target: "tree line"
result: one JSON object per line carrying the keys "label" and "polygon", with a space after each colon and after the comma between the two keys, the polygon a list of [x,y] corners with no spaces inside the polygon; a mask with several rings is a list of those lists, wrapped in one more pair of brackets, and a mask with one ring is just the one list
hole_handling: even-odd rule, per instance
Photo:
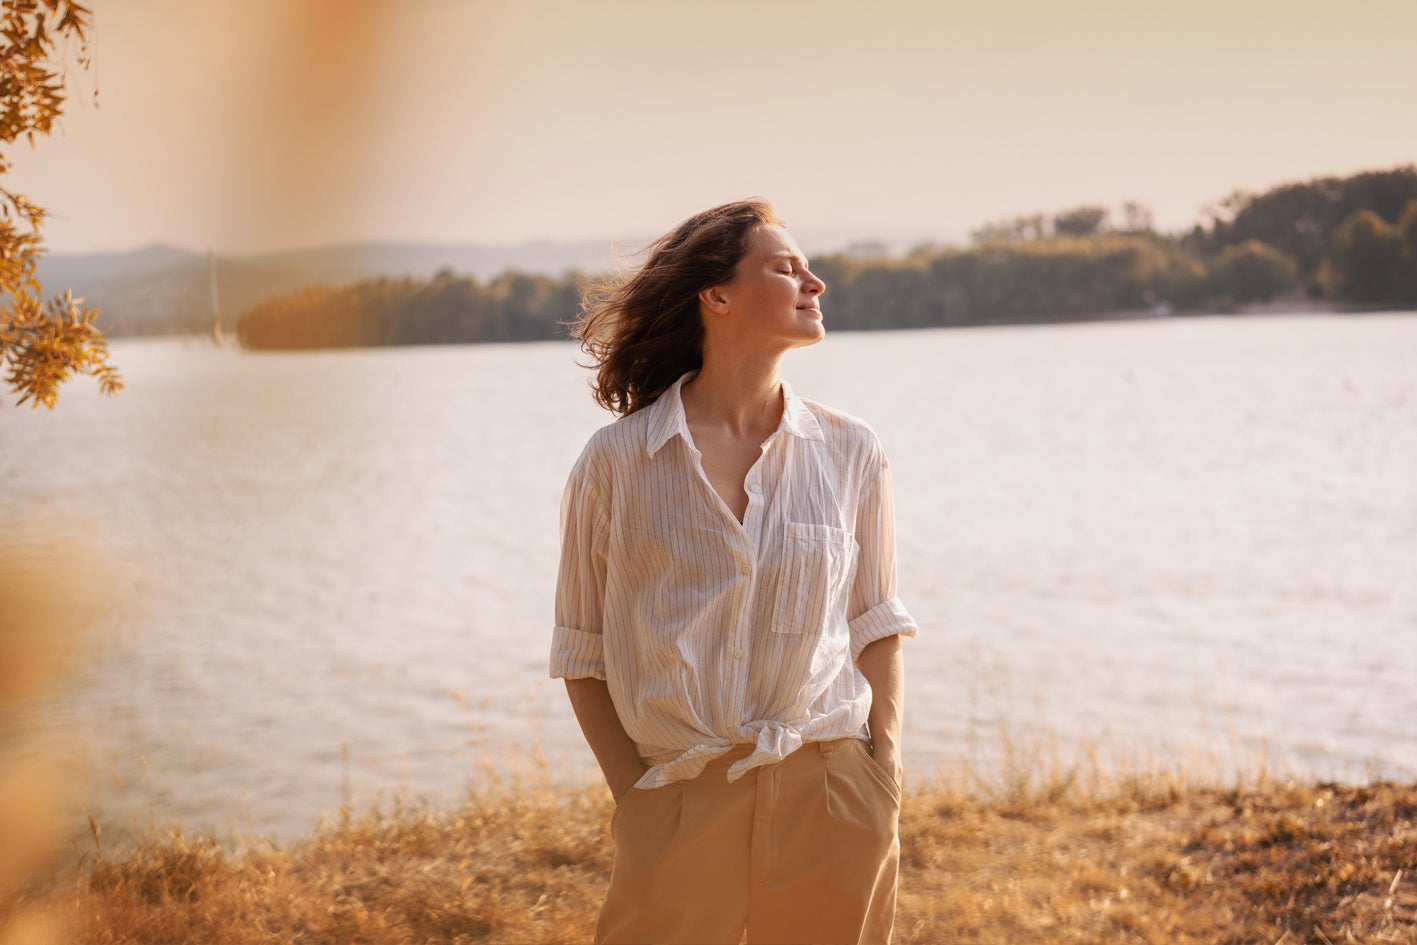
{"label": "tree line", "polygon": [[[1035,214],[988,223],[974,231],[969,247],[920,246],[902,258],[860,258],[841,253],[816,259],[812,266],[829,286],[824,305],[833,328],[859,330],[1071,321],[1127,311],[1217,312],[1269,301],[1320,299],[1363,306],[1417,306],[1417,167],[1408,167],[1286,184],[1260,194],[1234,193],[1209,210],[1209,220],[1180,235],[1155,232],[1149,209],[1138,203],[1124,204],[1116,216],[1105,206],[1081,206],[1048,216]],[[250,349],[536,340],[564,337],[589,278],[579,273],[560,278],[511,272],[486,282],[444,271],[430,281],[381,279],[338,288],[310,289],[264,302],[243,313],[237,324],[241,343]]]}
{"label": "tree line", "polygon": [[298,349],[357,346],[545,340],[565,336],[564,322],[575,315],[585,278],[578,276],[559,278],[511,271],[487,282],[442,270],[430,281],[382,278],[340,288],[316,287],[266,301],[244,312],[237,323],[239,341],[246,348]]}

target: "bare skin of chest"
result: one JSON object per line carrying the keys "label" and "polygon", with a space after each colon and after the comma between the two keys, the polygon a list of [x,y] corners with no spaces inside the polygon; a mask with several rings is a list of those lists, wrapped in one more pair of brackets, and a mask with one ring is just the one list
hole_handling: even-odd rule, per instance
{"label": "bare skin of chest", "polygon": [[709,482],[741,524],[747,509],[749,499],[745,489],[745,479],[748,472],[761,456],[763,438],[755,434],[745,438],[733,436],[721,431],[691,428],[695,444],[700,451],[703,470]]}

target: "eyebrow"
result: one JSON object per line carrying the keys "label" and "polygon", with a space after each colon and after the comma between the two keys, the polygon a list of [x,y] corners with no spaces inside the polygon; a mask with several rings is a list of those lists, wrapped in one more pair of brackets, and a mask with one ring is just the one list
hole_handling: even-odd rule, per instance
{"label": "eyebrow", "polygon": [[768,259],[773,260],[781,258],[785,258],[800,263],[805,267],[807,266],[807,259],[790,251],[782,250],[771,255]]}

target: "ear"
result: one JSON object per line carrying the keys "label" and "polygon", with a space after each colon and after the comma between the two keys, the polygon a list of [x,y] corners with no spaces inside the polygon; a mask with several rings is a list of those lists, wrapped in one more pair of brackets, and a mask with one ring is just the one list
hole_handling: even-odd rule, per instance
{"label": "ear", "polygon": [[698,293],[702,307],[715,314],[721,315],[727,314],[729,305],[725,286],[720,285],[707,288]]}

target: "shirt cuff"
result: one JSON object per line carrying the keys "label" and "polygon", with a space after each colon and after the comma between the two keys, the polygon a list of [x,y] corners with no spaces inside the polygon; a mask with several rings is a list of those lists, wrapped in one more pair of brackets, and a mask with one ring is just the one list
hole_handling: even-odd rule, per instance
{"label": "shirt cuff", "polygon": [[872,642],[891,636],[915,637],[918,631],[915,623],[898,597],[893,597],[878,604],[848,623],[848,627],[853,661],[859,657],[862,650]]}
{"label": "shirt cuff", "polygon": [[602,633],[557,625],[554,630],[550,664],[550,677],[555,678],[587,678],[606,679]]}

